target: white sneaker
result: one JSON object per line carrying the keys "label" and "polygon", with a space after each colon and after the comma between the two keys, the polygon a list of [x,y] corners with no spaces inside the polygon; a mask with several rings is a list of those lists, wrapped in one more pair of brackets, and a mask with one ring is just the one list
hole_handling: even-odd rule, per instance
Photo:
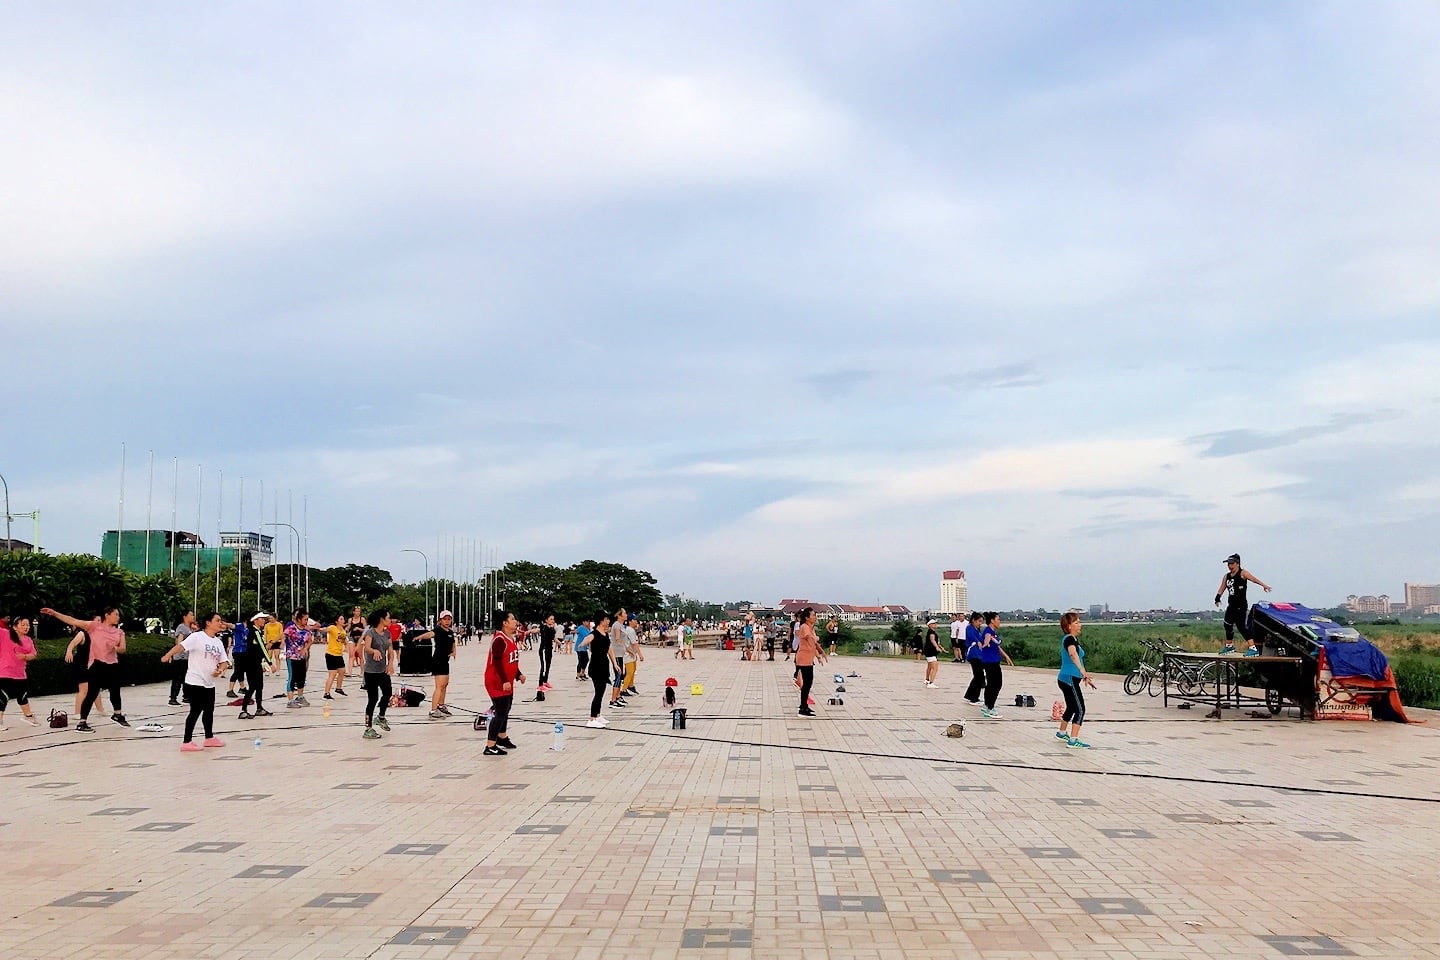
{"label": "white sneaker", "polygon": [[601,727],[608,727],[608,719],[602,716],[597,718]]}
{"label": "white sneaker", "polygon": [[33,716],[26,716],[22,715],[22,720],[32,727],[38,727],[39,725],[37,718]]}
{"label": "white sneaker", "polygon": [[601,728],[606,724],[599,718],[593,718],[587,722],[586,726],[592,728]]}

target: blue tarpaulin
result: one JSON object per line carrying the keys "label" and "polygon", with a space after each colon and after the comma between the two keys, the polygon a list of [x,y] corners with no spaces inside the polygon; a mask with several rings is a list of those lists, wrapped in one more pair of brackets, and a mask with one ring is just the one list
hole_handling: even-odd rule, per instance
{"label": "blue tarpaulin", "polygon": [[1386,679],[1388,660],[1382,652],[1354,629],[1340,624],[1303,605],[1287,603],[1257,603],[1253,607],[1262,611],[1272,619],[1288,626],[1314,643],[1324,648],[1331,672],[1337,677],[1365,677],[1382,681]]}

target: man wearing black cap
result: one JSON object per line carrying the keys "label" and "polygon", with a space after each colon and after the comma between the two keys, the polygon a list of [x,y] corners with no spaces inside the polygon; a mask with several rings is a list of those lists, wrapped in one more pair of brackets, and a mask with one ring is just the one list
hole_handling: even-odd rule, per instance
{"label": "man wearing black cap", "polygon": [[1226,560],[1227,570],[1221,581],[1214,599],[1217,608],[1223,596],[1228,596],[1224,617],[1224,628],[1227,648],[1233,652],[1234,634],[1237,627],[1244,638],[1249,639],[1246,623],[1248,609],[1247,594],[1247,582],[1254,582],[1262,587],[1268,594],[1272,588],[1241,566],[1241,559],[1238,553],[1230,555]]}

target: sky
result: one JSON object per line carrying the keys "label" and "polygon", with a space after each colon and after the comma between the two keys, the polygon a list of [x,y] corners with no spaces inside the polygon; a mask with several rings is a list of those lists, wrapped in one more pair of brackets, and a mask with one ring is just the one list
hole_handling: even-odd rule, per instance
{"label": "sky", "polygon": [[441,534],[481,541],[502,560],[614,560],[653,572],[665,592],[712,600],[938,604],[940,570],[964,568],[976,607],[1206,607],[1232,550],[1283,599],[1321,605],[1440,578],[1440,6],[1426,3],[533,3],[5,3],[0,48],[0,341],[11,377],[0,419],[0,463],[14,512],[39,511],[46,550],[93,553],[118,518],[122,443],[126,449],[125,526],[167,525],[177,462],[180,525],[205,535],[255,520],[265,482],[265,516],[304,517],[311,564],[372,563],[414,581]]}

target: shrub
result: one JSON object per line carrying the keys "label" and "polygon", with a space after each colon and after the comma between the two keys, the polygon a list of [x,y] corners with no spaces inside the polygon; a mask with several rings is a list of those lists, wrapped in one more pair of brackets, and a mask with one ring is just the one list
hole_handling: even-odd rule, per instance
{"label": "shrub", "polygon": [[1397,686],[1402,700],[1406,705],[1432,709],[1440,708],[1440,657],[1426,653],[1401,653],[1391,657],[1390,662],[1396,678]]}

